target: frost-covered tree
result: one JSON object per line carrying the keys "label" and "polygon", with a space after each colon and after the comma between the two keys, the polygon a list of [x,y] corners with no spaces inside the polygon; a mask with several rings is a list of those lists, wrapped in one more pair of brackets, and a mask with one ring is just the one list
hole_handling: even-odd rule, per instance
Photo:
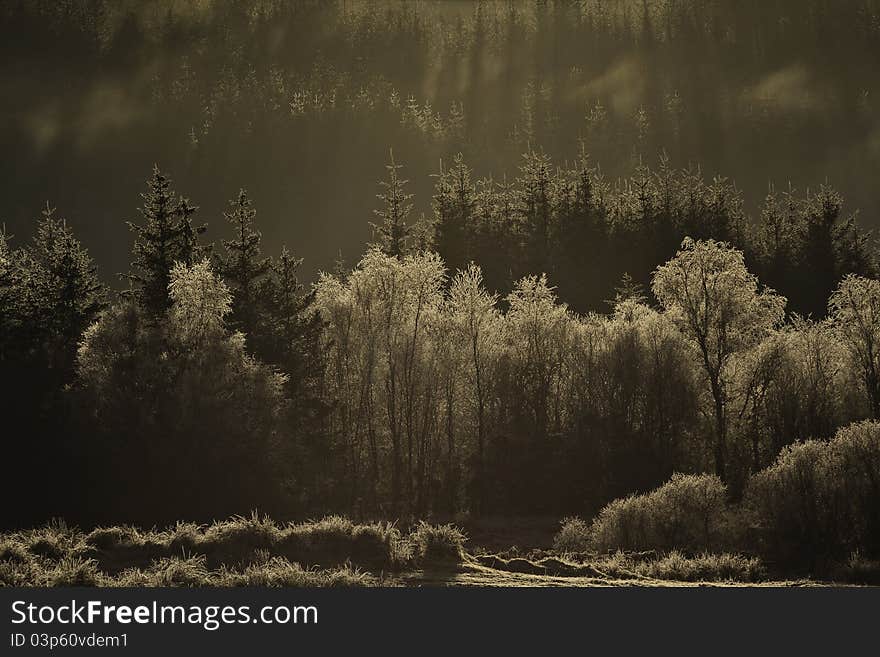
{"label": "frost-covered tree", "polygon": [[759,343],[770,331],[781,323],[784,315],[785,299],[771,291],[759,289],[757,278],[746,269],[742,252],[715,240],[697,241],[687,238],[674,258],[656,270],[652,284],[653,293],[694,347],[707,380],[712,400],[714,424],[714,457],[716,474],[724,480],[726,476],[730,363],[734,355]]}
{"label": "frost-covered tree", "polygon": [[69,381],[72,376],[77,343],[83,331],[94,319],[106,302],[107,290],[98,277],[96,267],[86,250],[75,237],[66,221],[55,216],[55,210],[47,204],[38,223],[33,242],[21,251],[18,271],[21,287],[20,326],[22,335],[40,355],[44,366],[52,370],[62,383]]}
{"label": "frost-covered tree", "polygon": [[335,399],[334,432],[349,456],[349,467],[361,477],[365,468],[371,477],[352,496],[369,505],[378,503],[379,496],[385,497],[394,509],[419,507],[428,497],[429,478],[436,456],[434,449],[437,433],[435,406],[438,383],[428,339],[441,307],[444,272],[442,261],[434,254],[413,254],[399,259],[373,247],[345,280],[329,275],[322,276],[315,291],[315,308],[325,324],[323,342],[327,351],[327,381],[329,394]]}
{"label": "frost-covered tree", "polygon": [[261,235],[254,225],[256,212],[245,190],[241,189],[235,199],[230,201],[228,210],[223,213],[224,217],[233,228],[233,238],[222,242],[226,253],[218,257],[218,270],[231,291],[233,299],[229,322],[231,327],[244,333],[248,341],[259,330],[260,314],[259,295],[261,283],[270,269],[270,259],[262,257],[260,245]]}
{"label": "frost-covered tree", "polygon": [[[246,353],[243,334],[230,332],[224,323],[231,309],[231,294],[204,259],[189,267],[178,262],[169,273],[169,308],[166,322],[157,325],[138,304],[126,299],[109,310],[86,331],[78,354],[78,370],[83,408],[88,408],[93,436],[86,448],[102,474],[101,484],[114,491],[121,507],[131,514],[142,514],[146,521],[185,515],[204,518],[261,507],[267,508],[282,501],[281,482],[291,476],[292,464],[277,457],[282,443],[283,377]],[[125,494],[146,487],[156,492],[148,500],[141,494]],[[130,463],[124,472],[111,464]],[[113,479],[116,471],[125,481]]]}
{"label": "frost-covered tree", "polygon": [[12,342],[19,321],[18,314],[20,287],[19,273],[16,261],[17,256],[9,246],[9,238],[4,228],[0,233],[0,362],[5,361],[13,348]]}
{"label": "frost-covered tree", "polygon": [[408,181],[399,177],[399,170],[403,166],[396,163],[392,151],[389,156],[391,162],[385,167],[388,172],[388,179],[379,182],[384,191],[376,196],[382,203],[383,207],[373,212],[380,221],[372,223],[375,233],[375,242],[387,254],[396,257],[404,255],[407,249],[407,243],[412,228],[407,224],[407,219],[412,209],[411,199],[413,195],[405,191],[405,187]]}
{"label": "frost-covered tree", "polygon": [[[501,317],[496,306],[498,298],[484,289],[481,269],[471,262],[467,269],[457,272],[452,279],[445,309],[448,315],[448,324],[453,342],[464,364],[463,368],[470,393],[468,397],[471,406],[475,409],[476,425],[476,470],[474,477],[477,483],[477,508],[483,508],[485,504],[487,421],[487,403],[489,379],[492,375],[492,366],[499,350],[502,346],[500,339],[500,325]],[[450,442],[453,437],[450,431]]]}
{"label": "frost-covered tree", "polygon": [[130,287],[126,294],[133,296],[152,317],[159,319],[170,305],[168,290],[171,269],[177,261],[191,266],[206,250],[198,245],[198,237],[207,227],[193,225],[192,218],[197,209],[186,198],[178,196],[171,186],[171,180],[156,167],[147,183],[148,191],[142,194],[143,204],[139,210],[143,218],[143,225],[129,222],[129,226],[134,235],[132,271],[122,277],[129,281]]}
{"label": "frost-covered tree", "polygon": [[[0,414],[8,426],[23,430],[5,432],[2,441],[5,459],[27,474],[31,492],[11,513],[10,519],[18,517],[27,522],[41,515],[59,515],[67,510],[71,493],[70,464],[78,452],[76,427],[70,422],[69,388],[74,379],[76,350],[83,331],[94,319],[105,303],[106,289],[99,279],[93,261],[68,224],[47,204],[38,221],[33,239],[19,249],[11,250],[4,234],[0,241],[0,386],[4,391],[0,399]],[[0,495],[17,496],[23,482],[16,477],[9,477],[5,485],[0,485]]]}
{"label": "frost-covered tree", "polygon": [[829,302],[829,313],[841,341],[847,348],[864,390],[871,416],[876,419],[880,417],[880,281],[851,274],[845,277],[831,295]]}

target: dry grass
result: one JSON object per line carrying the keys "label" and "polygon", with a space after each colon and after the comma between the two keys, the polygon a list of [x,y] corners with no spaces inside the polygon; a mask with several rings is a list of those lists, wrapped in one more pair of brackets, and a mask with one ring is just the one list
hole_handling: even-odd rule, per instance
{"label": "dry grass", "polygon": [[278,525],[271,519],[254,514],[248,517],[237,517],[207,526],[181,523],[163,530],[145,530],[129,526],[100,527],[87,533],[56,523],[45,527],[0,535],[0,585],[13,586],[371,586],[389,583],[388,573],[436,562],[448,564],[461,561],[465,536],[451,525],[437,526],[421,523],[405,536],[392,523],[355,523],[339,515],[299,524]]}

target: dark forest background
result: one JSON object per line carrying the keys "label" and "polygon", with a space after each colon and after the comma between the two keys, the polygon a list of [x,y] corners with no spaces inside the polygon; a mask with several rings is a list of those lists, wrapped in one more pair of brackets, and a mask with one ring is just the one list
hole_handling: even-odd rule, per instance
{"label": "dark forest background", "polygon": [[[860,449],[874,444],[879,425],[853,422],[880,419],[880,288],[874,228],[878,209],[874,178],[880,147],[875,101],[880,40],[880,6],[875,2],[670,2],[307,2],[5,3],[2,8],[3,126],[4,233],[0,237],[0,362],[3,366],[4,499],[15,500],[2,522],[25,525],[59,515],[81,523],[201,520],[259,509],[287,519],[340,511],[359,517],[593,514],[613,500],[657,488],[677,472],[715,474],[710,484],[731,499],[787,499],[788,471],[812,470],[836,504],[853,507],[853,545],[878,546],[876,463],[863,470]],[[852,457],[824,471],[828,446]]]}
{"label": "dark forest background", "polygon": [[[145,173],[156,163],[170,171],[220,237],[224,199],[245,186],[261,209],[261,227],[271,255],[285,242],[306,258],[305,273],[331,268],[340,251],[351,266],[370,237],[371,199],[391,145],[411,182],[415,216],[431,213],[432,175],[461,151],[476,177],[515,178],[523,152],[539,148],[560,165],[577,161],[581,139],[609,182],[631,175],[640,161],[655,168],[665,152],[672,167],[700,167],[707,181],[720,174],[743,191],[744,210],[756,217],[770,183],[783,193],[790,183],[801,194],[828,181],[847,199],[845,214],[861,210],[860,224],[871,229],[877,222],[876,168],[880,164],[878,6],[873,0],[822,1],[624,0],[617,2],[236,2],[37,2],[5,2],[0,12],[3,93],[0,138],[5,196],[2,218],[11,233],[26,235],[47,198],[65,213],[100,264],[105,282],[127,269],[127,227]],[[590,296],[601,299],[609,287],[597,283]]]}

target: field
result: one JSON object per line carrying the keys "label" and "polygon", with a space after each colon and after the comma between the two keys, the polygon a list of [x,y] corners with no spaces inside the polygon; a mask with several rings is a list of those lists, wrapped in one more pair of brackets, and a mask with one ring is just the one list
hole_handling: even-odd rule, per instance
{"label": "field", "polygon": [[[7,533],[0,536],[0,586],[278,586],[311,587],[396,586],[502,586],[506,587],[567,586],[794,586],[835,585],[832,579],[782,578],[755,557],[729,554],[635,553],[560,553],[546,547],[552,543],[553,524],[545,519],[463,522],[473,528],[473,539],[452,524],[434,525],[419,521],[404,528],[385,522],[357,524],[339,515],[299,524],[280,525],[255,515],[200,526],[183,522],[163,530],[144,530],[128,526],[97,528],[87,532],[57,522],[38,528]],[[840,572],[840,584],[853,580],[852,573]]]}

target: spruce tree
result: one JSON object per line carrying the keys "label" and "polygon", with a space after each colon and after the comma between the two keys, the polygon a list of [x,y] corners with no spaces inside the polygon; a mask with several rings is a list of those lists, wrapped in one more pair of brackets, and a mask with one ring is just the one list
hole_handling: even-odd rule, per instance
{"label": "spruce tree", "polygon": [[379,182],[384,191],[376,196],[383,203],[384,207],[373,212],[381,221],[372,224],[375,231],[377,244],[386,254],[396,257],[402,256],[406,251],[407,242],[412,228],[405,222],[413,206],[411,202],[413,195],[405,192],[405,186],[408,181],[399,177],[398,171],[403,165],[396,164],[391,150],[390,155],[390,164],[386,165],[388,173],[388,180]]}
{"label": "spruce tree", "polygon": [[520,169],[521,173],[520,179],[521,191],[520,204],[524,222],[526,257],[530,271],[541,273],[549,271],[550,265],[550,243],[552,232],[552,198],[551,194],[552,178],[550,160],[546,155],[532,151],[524,155],[524,162]]}
{"label": "spruce tree", "polygon": [[172,188],[170,179],[155,166],[147,183],[148,191],[141,195],[144,204],[139,210],[144,220],[143,226],[128,221],[129,228],[135,233],[132,272],[123,276],[130,282],[130,288],[125,294],[133,296],[147,313],[154,318],[160,318],[170,306],[168,291],[171,269],[176,261],[190,266],[201,257],[206,249],[198,245],[198,235],[204,232],[206,226],[193,226],[192,215],[198,210],[185,198],[179,197]]}
{"label": "spruce tree", "polygon": [[24,333],[40,340],[39,348],[44,351],[47,366],[54,369],[64,382],[69,381],[72,375],[77,343],[85,330],[105,305],[107,290],[98,277],[95,265],[85,249],[74,236],[66,221],[55,217],[55,210],[47,204],[39,221],[33,244],[25,250],[23,280],[26,291],[26,312]]}
{"label": "spruce tree", "polygon": [[14,341],[19,323],[20,274],[17,264],[17,255],[11,248],[9,244],[9,237],[4,226],[0,233],[0,362],[4,362],[9,357],[15,354]]}
{"label": "spruce tree", "polygon": [[471,171],[465,163],[460,152],[455,156],[452,168],[445,171],[441,170],[436,183],[434,199],[435,225],[435,233],[434,246],[443,259],[449,271],[453,272],[465,269],[472,256],[470,246],[473,236],[473,225],[476,206],[476,190],[471,178]]}
{"label": "spruce tree", "polygon": [[802,262],[803,269],[800,284],[804,294],[804,312],[820,318],[825,310],[828,298],[838,281],[838,270],[835,244],[837,235],[842,204],[842,199],[837,192],[827,185],[822,185],[817,194],[808,197],[803,208],[804,236]]}
{"label": "spruce tree", "polygon": [[33,242],[11,253],[4,235],[0,242],[0,326],[2,333],[0,384],[5,393],[0,398],[0,414],[9,426],[27,428],[25,433],[8,432],[2,441],[4,458],[27,476],[28,496],[20,496],[20,487],[0,485],[0,494],[22,498],[14,511],[22,518],[58,514],[77,489],[74,481],[83,471],[76,463],[82,444],[76,434],[76,426],[70,423],[69,387],[75,379],[77,347],[85,331],[96,319],[105,302],[106,290],[98,278],[94,264],[65,221],[55,216],[55,211],[48,204],[37,224]]}
{"label": "spruce tree", "polygon": [[234,227],[234,237],[230,240],[223,240],[225,254],[218,257],[218,268],[233,296],[232,311],[228,321],[232,328],[242,331],[248,338],[249,342],[253,342],[255,334],[259,331],[260,316],[259,307],[259,289],[261,282],[270,269],[269,259],[262,257],[260,248],[261,234],[254,226],[255,211],[245,189],[241,189],[236,198],[229,203],[229,210],[223,213],[227,221]]}
{"label": "spruce tree", "polygon": [[282,367],[283,370],[292,376],[298,374],[301,359],[299,355],[304,345],[304,333],[307,322],[304,312],[308,304],[308,296],[303,285],[299,280],[298,271],[303,259],[294,257],[285,246],[278,258],[270,263],[268,275],[262,289],[263,305],[266,311],[267,320],[266,342],[262,349],[261,357]]}

